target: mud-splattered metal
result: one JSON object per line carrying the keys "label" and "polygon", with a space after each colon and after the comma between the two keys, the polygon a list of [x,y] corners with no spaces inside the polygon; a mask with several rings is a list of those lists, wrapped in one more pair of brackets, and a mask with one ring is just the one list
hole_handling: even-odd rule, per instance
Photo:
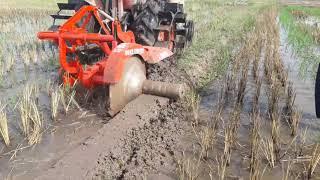
{"label": "mud-splattered metal", "polygon": [[[109,111],[112,116],[118,112],[129,102],[141,94],[143,88],[151,84],[152,88],[147,88],[150,95],[154,89],[156,95],[160,94],[164,96],[173,97],[179,97],[181,92],[180,90],[182,86],[175,87],[174,83],[168,88],[168,84],[163,83],[163,88],[153,88],[160,87],[162,83],[160,81],[155,87],[153,83],[146,83],[145,63],[154,64],[173,55],[173,52],[166,48],[159,47],[145,46],[135,43],[135,37],[132,31],[123,32],[119,21],[109,18],[110,30],[106,25],[105,20],[100,17],[106,18],[110,17],[101,14],[99,8],[91,6],[84,6],[73,16],[69,19],[55,32],[39,32],[37,38],[51,40],[57,43],[59,47],[61,70],[64,84],[73,85],[76,81],[87,88],[92,88],[103,85],[109,87],[109,101],[111,110]],[[85,66],[81,63],[77,53],[81,49],[85,49],[89,44],[100,48],[104,54],[103,58],[94,64]],[[98,33],[88,33],[87,28],[92,17],[101,25],[101,31]]]}
{"label": "mud-splattered metal", "polygon": [[[133,56],[138,56],[148,63],[156,63],[174,54],[169,50],[165,48],[144,46],[135,43],[135,39],[134,35],[131,31],[125,32],[122,31],[120,23],[117,21],[112,22],[112,29],[110,32],[101,18],[97,8],[93,6],[85,6],[78,11],[78,12],[59,28],[58,32],[38,32],[38,39],[46,39],[55,41],[59,45],[60,61],[61,66],[64,72],[64,83],[73,84],[77,79],[83,85],[88,88],[94,87],[98,85],[102,85],[116,83],[121,79],[121,76],[124,65],[129,58]],[[85,68],[80,64],[79,57],[76,56],[72,59],[67,58],[67,54],[71,53],[75,54],[79,47],[86,46],[87,43],[94,43],[102,49],[105,54],[105,58],[93,65]],[[103,31],[101,34],[95,33],[87,33],[86,28],[92,16],[98,21]],[[81,27],[77,27],[77,24],[84,19],[85,19]]]}

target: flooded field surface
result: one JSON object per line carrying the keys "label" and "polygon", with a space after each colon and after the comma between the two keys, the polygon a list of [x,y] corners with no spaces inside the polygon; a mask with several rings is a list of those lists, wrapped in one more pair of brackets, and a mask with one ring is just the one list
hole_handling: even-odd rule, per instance
{"label": "flooded field surface", "polygon": [[79,146],[83,142],[95,134],[102,127],[103,123],[100,117],[98,117],[94,114],[87,114],[84,112],[79,113],[73,112],[66,118],[48,127],[48,129],[43,132],[43,136],[41,140],[41,143],[33,147],[28,146],[26,143],[22,143],[11,149],[4,151],[0,161],[0,177],[4,178],[7,177],[15,179],[33,179],[49,169],[54,167],[58,161],[73,149]]}
{"label": "flooded field surface", "polygon": [[[234,56],[225,77],[212,82],[198,97],[196,90],[185,97],[188,101],[187,107],[179,101],[170,101],[165,98],[143,95],[136,99],[136,104],[129,104],[116,118],[111,118],[106,115],[106,90],[104,86],[94,91],[86,91],[79,87],[62,87],[59,83],[59,69],[56,46],[36,40],[35,34],[51,25],[51,19],[45,17],[50,12],[38,11],[33,12],[16,10],[12,12],[0,12],[0,109],[6,113],[10,142],[7,146],[5,141],[0,141],[0,179],[15,179],[20,180],[36,179],[67,179],[71,177],[91,179],[157,179],[217,179],[221,180],[246,179],[256,180],[265,179],[310,179],[320,177],[320,169],[318,165],[320,158],[320,148],[317,144],[320,139],[320,121],[315,117],[314,94],[314,80],[310,78],[302,78],[300,70],[301,60],[289,42],[287,31],[279,21],[277,9],[272,7],[255,17],[255,28],[246,37]],[[166,61],[162,64],[148,67],[148,79],[171,82],[185,81],[186,75],[177,70],[176,64]],[[318,18],[308,17],[302,22],[314,29],[318,28]],[[304,1],[306,5],[315,5],[319,3]],[[26,126],[25,120],[31,120],[30,126]],[[298,1],[286,1],[286,3],[302,3]],[[235,5],[228,2],[227,9]],[[248,5],[244,2],[240,7]]]}
{"label": "flooded field surface", "polygon": [[[207,119],[201,124],[208,124],[212,129],[208,131],[199,129],[199,137],[217,137],[213,145],[207,144],[200,138],[199,142],[202,152],[207,151],[208,155],[203,155],[208,162],[217,163],[217,168],[224,171],[226,179],[241,178],[248,179],[254,177],[258,179],[280,179],[284,177],[290,179],[294,177],[303,178],[309,176],[307,171],[298,170],[302,167],[306,167],[309,162],[308,156],[313,150],[314,144],[319,142],[320,134],[320,122],[315,116],[314,93],[314,80],[301,78],[299,66],[301,62],[288,43],[287,38],[287,33],[272,13],[263,17],[275,22],[275,27],[259,30],[262,34],[253,34],[250,38],[257,43],[248,42],[247,46],[253,50],[244,48],[248,57],[239,58],[240,69],[234,61],[225,80],[216,81],[203,92],[200,107],[200,119]],[[275,62],[271,65],[267,64],[270,60]],[[235,68],[239,73],[233,76]],[[299,118],[295,125],[294,118]],[[314,176],[319,175],[317,169]],[[248,72],[247,77],[242,72]],[[241,95],[240,91],[244,93],[243,98]],[[219,177],[223,176],[218,171]],[[208,179],[205,175],[202,179]],[[251,59],[248,64],[247,58]],[[233,127],[233,123],[238,124]],[[273,36],[268,33],[274,33]]]}
{"label": "flooded field surface", "polygon": [[295,103],[301,111],[302,115],[301,128],[307,128],[310,136],[310,140],[318,142],[320,137],[320,121],[316,117],[315,112],[315,95],[314,97],[315,89],[315,80],[310,78],[302,78],[299,73],[300,71],[299,66],[301,63],[299,59],[292,49],[292,47],[288,44],[287,40],[287,36],[286,32],[284,28],[280,27],[281,52],[284,63],[289,73],[289,79],[293,82],[293,86],[295,90],[296,94],[296,99]]}
{"label": "flooded field surface", "polygon": [[[65,96],[66,107],[60,107],[56,109],[55,119],[53,119],[52,114],[53,103],[52,96],[59,91],[57,50],[56,46],[48,42],[41,42],[37,39],[36,35],[38,31],[45,29],[52,24],[52,20],[48,15],[51,11],[39,10],[29,10],[10,9],[1,11],[0,16],[0,81],[0,110],[4,105],[4,110],[7,118],[10,141],[10,145],[7,147],[2,140],[0,144],[0,179],[8,178],[21,179],[33,179],[39,175],[44,170],[49,168],[69,151],[94,134],[107,122],[108,118],[101,114],[97,113],[99,109],[98,105],[92,105],[90,102],[82,103],[80,107],[75,100],[71,100],[70,96]],[[21,105],[22,101],[26,100],[24,96],[28,87],[32,89],[30,96],[27,100],[34,103],[37,107],[35,113],[37,113],[40,121],[39,138],[40,143],[34,146],[30,142],[24,131],[22,119],[24,110]],[[62,99],[61,94],[58,99]]]}

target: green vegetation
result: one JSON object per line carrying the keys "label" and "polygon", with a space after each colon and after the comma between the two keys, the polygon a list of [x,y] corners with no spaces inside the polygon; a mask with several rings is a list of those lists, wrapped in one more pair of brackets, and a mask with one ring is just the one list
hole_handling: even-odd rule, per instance
{"label": "green vegetation", "polygon": [[315,47],[319,45],[319,28],[315,27],[303,23],[304,19],[310,17],[320,18],[320,10],[317,8],[306,7],[296,6],[288,6],[286,7],[282,7],[280,11],[280,21],[282,25],[283,25],[287,32],[288,38],[288,42],[290,43],[301,60],[299,68],[300,68],[300,72],[301,76],[305,78],[311,75],[311,77],[315,77],[316,69],[320,61],[320,57],[315,53]]}
{"label": "green vegetation", "polygon": [[309,15],[314,16],[320,17],[320,13],[319,8],[313,7],[296,6],[286,6],[288,7],[284,7],[283,9],[288,10],[295,10],[302,11]]}
{"label": "green vegetation", "polygon": [[198,0],[187,0],[186,3],[187,11],[196,24],[196,30],[194,40],[192,46],[185,51],[179,61],[180,67],[186,70],[190,76],[196,82],[197,86],[201,88],[214,79],[225,73],[230,61],[232,60],[232,56],[236,53],[236,49],[239,48],[246,38],[246,34],[253,29],[255,22],[255,16],[263,9],[276,3],[272,0],[267,0],[259,1],[253,0],[246,2],[236,3],[240,1],[230,0],[202,0],[200,4]]}
{"label": "green vegetation", "polygon": [[14,9],[12,8],[27,9],[56,9],[56,3],[59,2],[64,2],[67,0],[27,0],[29,1],[21,0],[9,0],[5,1],[1,1],[0,3],[0,7],[4,9],[8,9],[9,8]]}
{"label": "green vegetation", "polygon": [[[280,18],[280,20],[282,24],[288,31],[288,39],[291,44],[294,45],[297,50],[303,48],[305,48],[310,46],[315,43],[314,42],[310,29],[306,26],[302,24],[296,22],[297,18],[293,15],[293,12],[297,12],[306,13],[306,15],[316,16],[317,11],[313,11],[316,9],[314,8],[310,8],[295,6],[289,6],[281,9]],[[320,17],[319,9],[318,16]]]}

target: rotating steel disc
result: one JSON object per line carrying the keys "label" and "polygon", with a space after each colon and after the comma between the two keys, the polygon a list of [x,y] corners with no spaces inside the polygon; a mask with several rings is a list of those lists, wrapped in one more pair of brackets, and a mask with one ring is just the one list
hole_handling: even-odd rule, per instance
{"label": "rotating steel disc", "polygon": [[129,102],[133,100],[141,94],[142,94],[142,90],[143,84],[146,79],[146,68],[144,63],[137,57],[131,57],[126,63],[123,71],[122,78],[117,84],[111,85],[109,87],[109,112],[108,110],[109,115],[113,116],[123,109]]}

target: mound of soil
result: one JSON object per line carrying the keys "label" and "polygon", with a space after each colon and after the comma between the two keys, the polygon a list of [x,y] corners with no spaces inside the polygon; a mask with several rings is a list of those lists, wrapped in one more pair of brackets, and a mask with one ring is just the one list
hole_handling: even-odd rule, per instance
{"label": "mound of soil", "polygon": [[160,113],[157,118],[151,118],[143,127],[136,129],[132,129],[127,136],[118,147],[107,153],[101,156],[97,163],[96,171],[94,179],[131,179],[133,178],[138,179],[148,177],[150,173],[154,174],[151,179],[158,177],[164,178],[163,174],[167,174],[166,177],[174,178],[175,166],[175,158],[176,150],[179,149],[180,143],[179,145],[180,138],[183,134],[185,129],[187,128],[187,124],[183,107],[179,102],[170,102],[168,105],[161,108]]}
{"label": "mound of soil", "polygon": [[173,83],[187,83],[190,85],[192,85],[193,84],[189,77],[188,77],[187,73],[177,67],[177,57],[171,57],[157,64],[151,64],[147,66],[147,75],[148,79],[156,81],[168,82]]}
{"label": "mound of soil", "polygon": [[[175,178],[176,166],[175,162],[177,151],[181,146],[181,139],[189,126],[187,121],[186,112],[181,101],[170,101],[167,105],[161,108],[159,115],[155,118],[148,119],[144,126],[137,129],[130,130],[128,134],[118,146],[100,157],[95,168],[95,174],[93,179],[139,179],[143,178],[152,179],[168,179]],[[177,68],[176,59],[172,57],[158,64],[148,65],[147,72],[148,79],[156,81],[169,82],[173,83],[182,82],[186,82],[185,77],[181,71]]]}
{"label": "mound of soil", "polygon": [[[181,139],[188,128],[187,115],[183,101],[172,101],[165,98],[143,95],[138,98],[129,104],[115,117],[106,121],[104,126],[94,135],[88,138],[77,147],[60,159],[55,162],[48,171],[42,173],[37,179],[50,179],[54,178],[63,179],[75,179],[79,178],[90,179],[140,179],[144,178],[153,179],[170,179],[175,178],[176,170],[176,156],[183,145]],[[169,60],[148,67],[148,73],[149,79],[170,82],[184,81],[183,78],[173,60]],[[90,105],[90,100],[85,103]]]}

